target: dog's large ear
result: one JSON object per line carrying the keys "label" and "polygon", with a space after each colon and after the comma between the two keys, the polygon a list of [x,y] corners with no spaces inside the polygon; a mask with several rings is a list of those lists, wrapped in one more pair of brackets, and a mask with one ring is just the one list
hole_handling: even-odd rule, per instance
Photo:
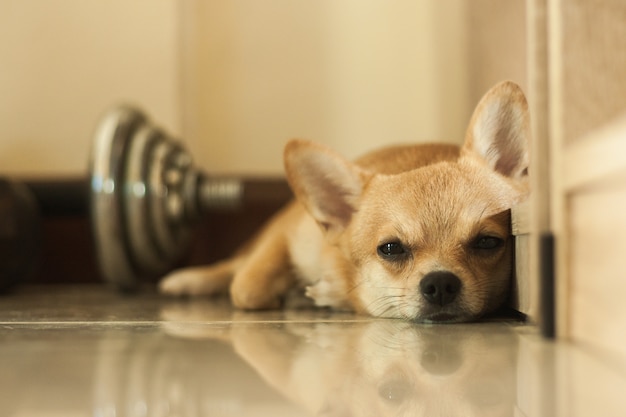
{"label": "dog's large ear", "polygon": [[356,210],[364,186],[370,174],[323,145],[303,140],[292,140],[285,147],[284,159],[287,178],[290,185],[297,198],[304,206],[327,234],[335,235],[345,229]]}
{"label": "dog's large ear", "polygon": [[466,135],[463,153],[476,155],[484,161],[493,169],[503,175],[515,180],[521,180],[527,178],[530,153],[530,127],[527,101],[520,87],[512,82],[506,81],[496,85],[486,93],[477,106],[471,119]]}

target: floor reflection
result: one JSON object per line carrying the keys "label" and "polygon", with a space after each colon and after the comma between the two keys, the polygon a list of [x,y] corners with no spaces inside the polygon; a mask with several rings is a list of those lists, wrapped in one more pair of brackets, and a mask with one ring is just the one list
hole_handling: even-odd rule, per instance
{"label": "floor reflection", "polygon": [[[245,363],[235,354],[230,346],[218,340],[201,340],[173,337],[161,332],[121,336],[117,331],[106,336],[99,342],[93,393],[95,417],[142,416],[255,416],[259,415],[294,416],[306,415],[270,387]],[[272,411],[268,415],[264,410]]]}
{"label": "floor reflection", "polygon": [[574,417],[624,415],[624,363],[585,347],[565,342],[547,342],[538,335],[535,326],[501,322],[430,326],[315,310],[288,310],[251,313],[233,310],[228,300],[170,300],[151,293],[129,298],[97,288],[30,289],[0,300],[0,417],[94,416],[99,417],[139,417],[158,416],[262,417],[457,416]]}
{"label": "floor reflection", "polygon": [[426,326],[391,320],[374,320],[348,316],[300,311],[258,314],[199,308],[191,302],[164,306],[160,320],[134,323],[75,323],[5,324],[0,337],[0,415],[12,416],[91,415],[98,417],[145,416],[277,417],[320,416],[346,417],[369,416],[516,416],[518,331],[501,323]]}
{"label": "floor reflection", "polygon": [[193,321],[194,312],[190,312],[189,321],[180,321],[186,315],[169,311],[164,315],[176,317],[177,321],[164,325],[169,334],[192,339],[220,340],[229,344],[236,353],[250,365],[267,384],[311,415],[322,416],[385,416],[389,415],[426,416],[513,416],[516,403],[516,376],[518,336],[513,330],[501,324],[451,325],[426,326],[391,320],[349,322],[297,320],[297,313],[287,322],[252,323],[241,317],[228,325],[202,325]]}

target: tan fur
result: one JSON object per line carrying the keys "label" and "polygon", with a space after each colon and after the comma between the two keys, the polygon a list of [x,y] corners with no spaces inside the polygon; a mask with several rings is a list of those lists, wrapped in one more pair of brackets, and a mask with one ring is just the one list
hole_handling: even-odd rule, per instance
{"label": "tan fur", "polygon": [[[278,308],[293,289],[301,289],[315,305],[352,310],[377,316],[426,321],[461,321],[472,320],[499,307],[507,297],[511,280],[512,245],[509,209],[528,196],[529,127],[527,104],[519,86],[505,81],[491,89],[479,103],[470,122],[463,147],[448,145],[415,145],[390,147],[367,155],[353,163],[318,143],[295,139],[287,144],[284,157],[287,177],[297,200],[273,218],[250,247],[229,261],[205,268],[176,272],[161,283],[161,291],[172,294],[210,294],[222,291],[229,282],[231,298],[235,306],[246,309]],[[401,249],[402,255],[383,255],[379,249],[388,245]]]}

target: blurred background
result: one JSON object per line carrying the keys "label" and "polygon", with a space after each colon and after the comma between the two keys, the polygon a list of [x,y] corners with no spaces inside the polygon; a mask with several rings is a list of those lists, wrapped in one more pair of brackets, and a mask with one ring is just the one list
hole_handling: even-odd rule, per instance
{"label": "blurred background", "polygon": [[509,78],[526,87],[525,1],[521,0],[262,0],[132,0],[0,0],[0,173],[17,177],[77,176],[86,173],[92,132],[104,110],[123,102],[139,105],[155,122],[183,140],[198,164],[210,172],[255,175],[280,175],[282,171],[282,147],[289,138],[300,137],[327,143],[351,158],[385,144],[420,141],[461,142],[471,111],[479,98],[494,82]]}
{"label": "blurred background", "polygon": [[[194,227],[194,239],[180,264],[205,264],[228,256],[290,197],[282,175],[283,145],[294,136],[323,142],[351,158],[378,147],[398,143],[433,141],[461,143],[474,105],[493,84],[508,78],[527,88],[527,2],[523,0],[113,0],[0,0],[0,177],[28,184],[35,194],[41,213],[22,214],[22,229],[42,223],[39,235],[21,229],[7,237],[0,232],[0,268],[8,262],[35,266],[34,283],[102,282],[102,267],[96,259],[95,236],[90,227],[86,182],[93,134],[101,118],[109,109],[122,103],[138,106],[153,122],[184,143],[198,167],[215,176],[225,175],[271,182],[265,187],[248,187],[258,198],[236,210],[213,212]],[[19,217],[25,210],[14,208],[15,195],[5,192],[11,213]],[[29,238],[30,246],[19,249],[15,240]]]}
{"label": "blurred background", "polygon": [[[517,244],[517,283],[521,310],[538,319],[541,287],[546,281],[556,287],[545,311],[555,316],[557,336],[591,348],[589,352],[622,377],[626,362],[626,323],[624,261],[626,250],[626,5],[624,0],[76,0],[0,0],[0,175],[19,180],[69,178],[84,186],[94,127],[107,109],[122,102],[139,105],[156,123],[184,141],[198,165],[210,173],[249,176],[281,176],[283,144],[293,136],[325,142],[351,158],[378,146],[401,142],[440,141],[460,143],[473,108],[486,89],[507,78],[521,85],[529,98],[532,122],[531,202],[519,211],[528,224]],[[7,205],[28,226],[42,220],[41,237],[32,233],[32,246],[42,253],[34,283],[101,282],[87,211],[29,217],[18,205]],[[283,200],[259,201],[238,211],[212,213],[196,228],[197,234],[184,264],[210,263],[229,254],[283,204]],[[601,392],[586,389],[588,370],[577,365],[574,357],[558,355],[538,364],[553,363],[547,383],[571,389],[572,396],[555,396],[552,404],[567,405],[565,415],[597,415],[599,407],[569,411],[592,397],[592,404],[607,405],[624,390],[619,383],[600,384]],[[13,228],[9,218],[0,211],[0,264],[15,264],[16,239],[30,236]],[[26,265],[37,257],[22,249]],[[542,384],[532,385],[534,392],[546,392]],[[265,197],[276,193],[263,189],[256,193]]]}

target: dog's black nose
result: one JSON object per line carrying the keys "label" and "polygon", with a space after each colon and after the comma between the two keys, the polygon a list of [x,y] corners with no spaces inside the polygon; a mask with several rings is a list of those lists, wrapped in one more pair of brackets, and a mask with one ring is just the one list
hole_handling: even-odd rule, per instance
{"label": "dog's black nose", "polygon": [[443,306],[450,303],[455,299],[461,288],[461,281],[457,276],[449,272],[441,271],[427,273],[422,279],[420,283],[420,290],[422,295],[429,303]]}

